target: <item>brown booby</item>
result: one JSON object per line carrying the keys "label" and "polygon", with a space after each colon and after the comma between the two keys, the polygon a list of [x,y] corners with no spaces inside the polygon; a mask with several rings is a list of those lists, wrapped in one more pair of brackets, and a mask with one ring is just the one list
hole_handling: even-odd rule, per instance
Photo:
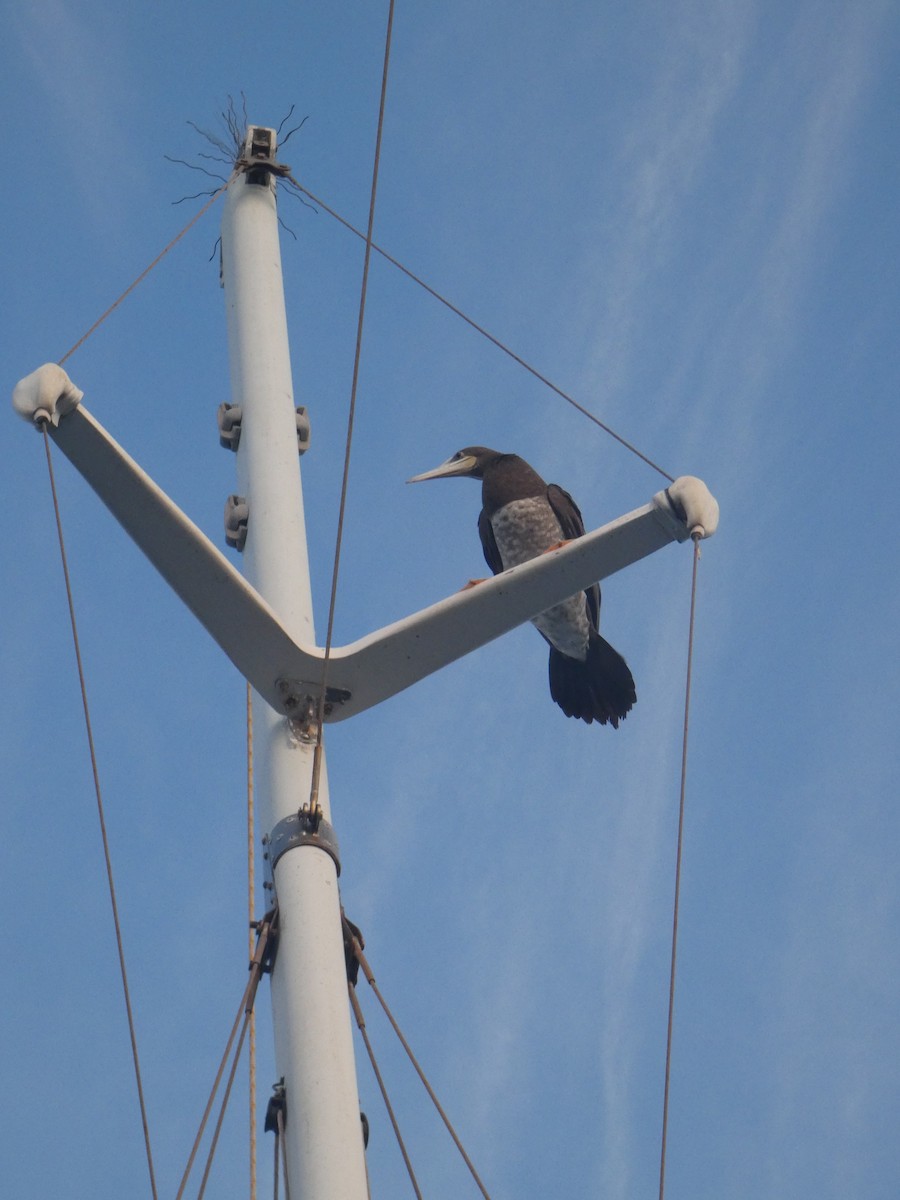
{"label": "brown booby", "polygon": [[[411,478],[408,483],[458,475],[482,480],[482,505],[478,527],[485,559],[494,574],[533,558],[585,533],[581,513],[570,495],[556,484],[546,484],[534,469],[520,457],[479,446],[463,448],[438,467]],[[636,702],[635,684],[625,660],[599,634],[600,588],[598,583],[533,618],[533,623],[550,646],[549,675],[551,696],[567,716],[617,727]]]}

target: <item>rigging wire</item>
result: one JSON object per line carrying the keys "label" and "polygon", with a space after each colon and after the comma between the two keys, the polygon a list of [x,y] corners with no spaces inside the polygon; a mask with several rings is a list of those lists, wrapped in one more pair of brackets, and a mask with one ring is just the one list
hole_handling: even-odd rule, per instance
{"label": "rigging wire", "polygon": [[[674,477],[565,391],[444,296],[373,241],[371,248],[495,346],[611,437],[670,482],[674,482]],[[290,173],[285,176],[294,187],[360,239],[368,239],[366,235],[303,185]]]}
{"label": "rigging wire", "polygon": [[273,1192],[274,1200],[278,1200],[279,1194],[279,1165],[283,1167],[285,1191],[285,1200],[290,1200],[290,1192],[287,1165],[284,1118],[283,1108],[279,1108],[276,1115],[275,1124],[273,1179]]}
{"label": "rigging wire", "polygon": [[198,1200],[202,1200],[205,1192],[231,1092],[235,1078],[245,1037],[253,1010],[251,999],[249,1008],[245,1011],[244,1018],[237,1044],[234,1053],[231,1067],[221,1103],[218,1117],[209,1148],[207,1159],[198,1195]]}
{"label": "rigging wire", "polygon": [[239,1005],[219,1065],[189,1156],[175,1199],[180,1200],[183,1196],[215,1099],[231,1050],[241,1022],[253,983],[252,978],[247,984]]}
{"label": "rigging wire", "polygon": [[320,693],[318,702],[316,743],[314,752],[309,808],[311,815],[317,812],[323,748],[323,726],[327,679],[332,643],[336,601],[354,425],[369,270],[373,244],[372,240],[389,69],[394,10],[394,0],[390,0],[386,31],[381,88],[367,227],[353,370],[336,538]]}
{"label": "rigging wire", "polygon": [[143,1133],[152,1197],[157,1200],[157,1192],[147,1112],[142,1081],[135,1025],[125,960],[123,940],[100,782],[97,758],[75,612],[73,595],[63,532],[60,506],[57,491],[46,418],[40,422],[45,450],[68,606],[88,744],[116,942]]}
{"label": "rigging wire", "polygon": [[240,171],[236,168],[231,175],[211,196],[182,229],[138,276],[102,314],[68,351],[58,361],[58,365],[62,366],[146,277],[150,272],[186,234],[236,178]]}
{"label": "rigging wire", "polygon": [[269,942],[277,937],[278,913],[277,908],[266,914],[261,922],[255,923],[257,935],[256,943],[250,963],[250,976],[243,992],[191,1150],[176,1196],[176,1200],[182,1199],[215,1099],[227,1063],[240,1026],[240,1033],[211,1146],[209,1151],[200,1192],[202,1196],[211,1166],[245,1037],[254,1007],[257,990],[270,951]]}
{"label": "rigging wire", "polygon": [[413,1188],[418,1200],[422,1200],[422,1194],[392,1105],[367,1032],[365,1019],[353,984],[348,982],[348,992],[351,1006],[373,1070],[402,1156]]}
{"label": "rigging wire", "polygon": [[[253,771],[253,728],[252,691],[249,681],[246,685],[247,773],[247,856],[249,953],[252,961],[254,950],[255,846],[255,825]],[[249,1167],[250,1200],[256,1200],[257,1194],[256,1084],[256,1021],[254,1008],[250,1015],[248,1052]]]}
{"label": "rigging wire", "polygon": [[[378,986],[365,954],[359,937],[345,917],[343,919],[345,942],[351,946],[353,953],[369,984],[433,1104],[465,1163],[473,1179],[485,1200],[491,1199],[477,1171],[424,1072]],[[351,989],[351,998],[355,998]]]}
{"label": "rigging wire", "polygon": [[700,555],[700,533],[691,533],[694,546],[692,573],[685,693],[681,772],[675,874],[668,1009],[659,1177],[659,1200],[664,1200],[672,1048],[678,929],[686,790],[689,724],[697,588],[698,566]]}

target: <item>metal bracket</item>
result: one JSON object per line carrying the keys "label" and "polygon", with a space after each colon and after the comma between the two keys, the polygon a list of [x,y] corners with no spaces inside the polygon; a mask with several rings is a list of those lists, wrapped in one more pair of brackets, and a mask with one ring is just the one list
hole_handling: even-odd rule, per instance
{"label": "metal bracket", "polygon": [[279,911],[276,903],[265,915],[260,921],[251,921],[251,928],[255,930],[257,937],[257,942],[250,965],[250,970],[257,969],[258,974],[271,974],[273,970],[278,948],[279,934]]}
{"label": "metal bracket", "polygon": [[271,173],[283,177],[291,174],[291,168],[286,164],[278,163],[274,158],[277,139],[276,130],[266,127],[250,125],[246,137],[235,165],[236,169],[246,172],[249,183],[264,186],[268,185]]}
{"label": "metal bracket", "polygon": [[236,452],[240,439],[242,412],[242,406],[223,402],[217,408],[217,422],[219,433],[219,440],[222,447]]}
{"label": "metal bracket", "polygon": [[[298,720],[304,720],[299,714],[308,713],[310,704],[315,707],[314,693],[320,691],[320,682],[315,684],[301,680],[281,677],[275,682],[281,710],[292,718]],[[336,706],[344,705],[351,697],[350,690],[327,686],[325,692],[324,716],[330,716]]]}
{"label": "metal bracket", "polygon": [[275,1132],[279,1137],[283,1130],[286,1111],[286,1094],[284,1076],[273,1087],[273,1094],[268,1101],[264,1127],[264,1132]]}
{"label": "metal bracket", "polygon": [[297,434],[298,452],[301,456],[310,448],[311,426],[306,407],[304,406],[298,406],[295,411],[295,417]]}
{"label": "metal bracket", "polygon": [[270,833],[263,838],[264,854],[268,872],[274,877],[274,870],[279,860],[287,851],[299,846],[313,846],[325,851],[333,859],[339,877],[341,870],[338,841],[333,827],[317,813],[305,809],[280,820]]}
{"label": "metal bracket", "polygon": [[224,511],[225,541],[228,546],[242,552],[245,546],[248,531],[249,511],[248,503],[244,497],[232,494],[227,497]]}
{"label": "metal bracket", "polygon": [[[236,453],[240,443],[242,424],[242,406],[223,402],[217,408],[217,420],[220,446]],[[297,437],[298,454],[302,455],[309,449],[311,436],[311,423],[305,406],[298,406],[295,410],[295,421]]]}

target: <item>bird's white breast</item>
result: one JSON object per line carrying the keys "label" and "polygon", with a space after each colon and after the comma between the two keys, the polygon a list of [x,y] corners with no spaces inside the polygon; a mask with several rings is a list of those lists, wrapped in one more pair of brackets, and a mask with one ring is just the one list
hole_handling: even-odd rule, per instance
{"label": "bird's white breast", "polygon": [[[519,565],[543,553],[563,537],[562,529],[548,501],[540,496],[509,502],[494,513],[490,521],[504,570]],[[569,656],[583,660],[586,656],[589,632],[589,624],[583,591],[536,616],[532,622],[556,648]]]}
{"label": "bird's white breast", "polygon": [[495,539],[505,569],[519,565],[545,551],[562,537],[561,527],[548,502],[539,496],[510,502],[495,512],[491,519]]}

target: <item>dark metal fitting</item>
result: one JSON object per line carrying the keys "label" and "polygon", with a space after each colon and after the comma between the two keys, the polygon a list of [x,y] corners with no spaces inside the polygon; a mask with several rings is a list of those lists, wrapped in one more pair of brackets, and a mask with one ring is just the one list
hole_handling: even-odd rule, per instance
{"label": "dark metal fitting", "polygon": [[317,706],[312,696],[306,696],[305,709],[302,716],[288,717],[288,723],[291,735],[294,739],[307,745],[316,745],[320,737],[320,723],[318,717]]}
{"label": "dark metal fitting", "polygon": [[[300,680],[281,677],[275,683],[281,699],[281,711],[295,722],[303,723],[311,703],[315,709],[315,701],[312,694],[320,685]],[[350,699],[351,693],[345,689],[333,687],[326,687],[325,696],[324,713],[326,717],[331,714],[335,705],[340,705]],[[302,712],[304,716],[297,715]]]}
{"label": "dark metal fitting", "polygon": [[311,426],[306,407],[304,406],[298,406],[295,410],[295,417],[298,447],[298,452],[301,456],[309,449],[311,434]]}
{"label": "dark metal fitting", "polygon": [[281,1127],[283,1128],[286,1109],[286,1092],[283,1078],[273,1086],[273,1093],[268,1102],[264,1127],[264,1132],[279,1132],[279,1115],[281,1119]]}
{"label": "dark metal fitting", "polygon": [[242,414],[242,406],[235,404],[223,403],[218,406],[217,413],[217,422],[219,434],[219,442],[222,447],[236,452],[240,441]]}
{"label": "dark metal fitting", "polygon": [[244,550],[247,536],[249,519],[249,507],[245,497],[232,494],[227,497],[224,512],[225,539],[228,546],[241,552]]}
{"label": "dark metal fitting", "polygon": [[235,168],[247,173],[249,183],[266,186],[269,181],[269,175],[290,176],[291,168],[285,164],[278,163],[274,158],[276,143],[276,131],[270,128],[250,125],[240,155],[235,164]]}
{"label": "dark metal fitting", "polygon": [[[240,443],[242,427],[242,406],[237,404],[221,403],[217,410],[217,422],[220,446],[233,452],[237,451]],[[309,449],[311,437],[311,423],[305,406],[298,406],[295,410],[295,423],[297,439],[298,454],[302,455]]]}
{"label": "dark metal fitting", "polygon": [[331,824],[322,818],[320,810],[303,810],[282,819],[262,841],[265,847],[264,856],[268,870],[272,875],[279,860],[287,851],[299,846],[313,846],[325,851],[334,861],[339,877],[341,870],[338,839]]}

